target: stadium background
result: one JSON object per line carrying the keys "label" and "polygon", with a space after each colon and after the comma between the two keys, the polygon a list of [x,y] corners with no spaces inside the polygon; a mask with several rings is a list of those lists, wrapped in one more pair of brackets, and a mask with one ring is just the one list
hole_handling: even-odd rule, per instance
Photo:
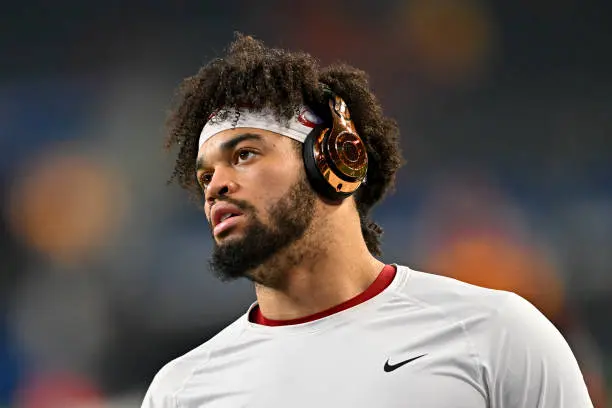
{"label": "stadium background", "polygon": [[63,0],[53,1],[4,1],[0,19],[0,407],[46,408],[95,407],[137,407],[153,375],[162,364],[204,341],[244,311],[254,297],[247,281],[223,285],[209,275],[206,262],[211,246],[204,216],[177,187],[166,185],[173,158],[161,150],[165,114],[178,81],[221,52],[237,29],[277,46],[304,49],[327,63],[340,59],[367,70],[386,111],[399,120],[407,163],[398,175],[397,190],[374,214],[386,231],[384,238],[385,259],[487,286],[515,290],[536,304],[562,331],[578,356],[597,407],[604,407],[612,363],[612,112],[612,31],[610,21],[612,3],[605,1],[356,0],[352,1],[126,1],[84,2]]}

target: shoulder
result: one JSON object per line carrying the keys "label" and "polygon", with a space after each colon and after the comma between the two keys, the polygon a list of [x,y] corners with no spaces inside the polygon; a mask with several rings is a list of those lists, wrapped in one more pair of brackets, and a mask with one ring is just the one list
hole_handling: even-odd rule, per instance
{"label": "shoulder", "polygon": [[422,306],[435,310],[447,320],[461,327],[470,346],[483,380],[487,383],[491,399],[496,407],[535,406],[544,401],[541,407],[591,407],[585,385],[575,357],[563,336],[557,329],[534,305],[515,293],[478,287],[451,278],[419,272],[403,268],[404,284],[398,287],[399,294]]}
{"label": "shoulder", "polygon": [[473,317],[477,315],[483,318],[494,318],[503,307],[506,302],[511,302],[519,296],[510,292],[481,287],[463,282],[453,278],[414,270],[404,266],[397,266],[399,274],[402,280],[396,289],[399,295],[409,298],[414,302],[426,307],[434,308],[451,318],[460,320]]}
{"label": "shoulder", "polygon": [[242,316],[209,340],[194,349],[164,365],[157,373],[153,379],[148,389],[141,408],[174,408],[178,406],[176,396],[190,379],[194,371],[204,366],[208,361],[212,352],[221,345],[230,343],[235,339],[239,337],[243,329],[245,316]]}
{"label": "shoulder", "polygon": [[[561,336],[552,323],[532,304],[520,296],[511,292],[480,287],[451,278],[408,269],[404,267],[398,267],[403,268],[404,284],[398,287],[398,295],[404,296],[424,308],[430,309],[447,322],[459,325],[478,354],[484,358],[503,340],[505,345],[513,344],[518,346],[527,341],[526,334],[538,336],[543,340],[557,338]],[[505,341],[508,334],[513,338],[512,342]],[[534,341],[530,346],[537,346]]]}

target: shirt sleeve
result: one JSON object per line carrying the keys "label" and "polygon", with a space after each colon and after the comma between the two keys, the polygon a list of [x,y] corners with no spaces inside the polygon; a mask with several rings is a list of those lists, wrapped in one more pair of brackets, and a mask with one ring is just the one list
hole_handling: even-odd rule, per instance
{"label": "shirt sleeve", "polygon": [[145,396],[141,405],[141,408],[179,408],[175,400],[172,395],[169,395],[157,392],[151,386],[147,392]]}
{"label": "shirt sleeve", "polygon": [[145,396],[141,405],[141,408],[178,408],[172,397],[170,396],[157,393],[151,388],[149,388]]}
{"label": "shirt sleeve", "polygon": [[482,344],[476,346],[482,351],[484,374],[489,390],[492,408],[593,408],[584,379],[578,365],[577,361],[565,339],[552,323],[530,303],[518,295],[508,293],[505,302],[494,319],[492,331],[489,336],[483,336],[478,340]]}
{"label": "shirt sleeve", "polygon": [[180,408],[176,398],[176,391],[182,379],[182,374],[178,369],[176,362],[171,362],[162,368],[153,379],[148,389],[141,405],[141,408]]}

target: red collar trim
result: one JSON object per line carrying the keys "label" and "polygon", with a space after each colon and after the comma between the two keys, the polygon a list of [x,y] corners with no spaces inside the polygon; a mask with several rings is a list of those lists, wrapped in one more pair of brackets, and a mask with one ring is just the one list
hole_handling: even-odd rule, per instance
{"label": "red collar trim", "polygon": [[394,266],[390,265],[386,265],[382,270],[374,282],[362,293],[342,303],[320,312],[307,316],[295,319],[287,320],[275,320],[264,317],[258,305],[254,306],[249,315],[249,320],[260,325],[271,326],[282,326],[298,324],[309,322],[326,317],[355,306],[364,302],[372,298],[380,293],[390,285],[396,274],[396,270]]}

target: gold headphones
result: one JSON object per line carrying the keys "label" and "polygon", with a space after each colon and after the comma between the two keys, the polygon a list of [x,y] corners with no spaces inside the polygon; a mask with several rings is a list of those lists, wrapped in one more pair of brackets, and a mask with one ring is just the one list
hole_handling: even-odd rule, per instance
{"label": "gold headphones", "polygon": [[308,136],[304,144],[303,154],[307,175],[314,189],[323,196],[333,201],[340,201],[354,193],[365,180],[368,166],[368,157],[366,147],[356,130],[347,105],[343,99],[324,85],[323,90],[327,97],[332,120],[332,126],[326,128],[316,127]]}

